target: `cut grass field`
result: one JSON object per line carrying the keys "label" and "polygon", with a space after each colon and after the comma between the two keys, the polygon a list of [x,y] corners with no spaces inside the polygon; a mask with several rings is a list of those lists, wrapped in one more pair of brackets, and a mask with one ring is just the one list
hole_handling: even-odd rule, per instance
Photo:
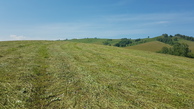
{"label": "cut grass field", "polygon": [[132,46],[125,47],[125,48],[130,49],[141,50],[146,51],[150,51],[155,52],[159,51],[164,47],[172,47],[170,45],[157,41],[153,41],[145,43]]}
{"label": "cut grass field", "polygon": [[128,108],[141,109],[151,109],[155,108],[160,109],[190,109],[194,108],[194,64],[193,59],[150,52],[127,49],[109,46],[59,41],[13,41],[11,42],[0,42],[0,108],[7,109],[69,109],[75,108],[79,109],[83,108],[92,109],[118,109],[116,108],[124,109]]}

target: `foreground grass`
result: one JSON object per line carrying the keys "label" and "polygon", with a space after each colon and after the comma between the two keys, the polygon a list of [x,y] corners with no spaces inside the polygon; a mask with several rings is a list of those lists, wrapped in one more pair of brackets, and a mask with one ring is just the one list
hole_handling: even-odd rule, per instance
{"label": "foreground grass", "polygon": [[181,108],[189,109],[194,108],[194,67],[193,59],[160,54],[150,52],[131,50],[120,48],[103,46],[99,45],[56,41],[17,41],[15,42],[0,42],[0,108],[11,109],[23,109],[27,108],[42,109],[46,108],[50,109],[57,108],[55,109],[72,108],[89,108],[87,109],[96,108],[108,108],[112,109],[121,108],[148,109],[157,108],[161,109],[166,108],[172,109]]}

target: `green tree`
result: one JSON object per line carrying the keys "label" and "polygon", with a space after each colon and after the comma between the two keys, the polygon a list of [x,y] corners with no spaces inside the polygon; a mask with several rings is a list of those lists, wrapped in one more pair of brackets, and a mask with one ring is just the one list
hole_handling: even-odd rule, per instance
{"label": "green tree", "polygon": [[173,47],[173,52],[174,50],[173,55],[182,56],[183,56],[187,57],[190,50],[189,51],[189,46],[187,44],[181,43],[183,44],[179,43],[176,43]]}
{"label": "green tree", "polygon": [[169,49],[167,47],[163,47],[161,51],[160,52],[160,53],[164,53],[165,54],[169,53]]}
{"label": "green tree", "polygon": [[131,43],[132,43],[131,39],[123,38],[122,38],[120,42],[117,43],[113,46],[121,47],[125,47]]}
{"label": "green tree", "polygon": [[162,37],[163,35],[166,39],[168,36],[168,34],[162,34]]}

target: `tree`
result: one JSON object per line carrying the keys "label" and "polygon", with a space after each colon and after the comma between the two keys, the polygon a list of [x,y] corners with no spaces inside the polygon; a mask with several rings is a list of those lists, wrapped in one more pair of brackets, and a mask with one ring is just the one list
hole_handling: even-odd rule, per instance
{"label": "tree", "polygon": [[174,43],[171,37],[166,36],[164,37],[158,37],[157,40],[161,42],[173,45]]}
{"label": "tree", "polygon": [[173,52],[170,54],[180,56],[188,57],[188,53],[190,52],[189,47],[187,44],[181,43],[176,43],[175,45],[174,43],[172,50]]}
{"label": "tree", "polygon": [[194,37],[192,37],[184,35],[179,34],[175,34],[176,37],[179,37],[186,40],[193,41],[194,41]]}
{"label": "tree", "polygon": [[132,43],[131,39],[123,38],[122,38],[120,42],[117,43],[113,46],[121,47],[125,47],[131,43]]}
{"label": "tree", "polygon": [[140,38],[138,39],[136,39],[135,42],[137,42],[141,40]]}
{"label": "tree", "polygon": [[162,37],[163,35],[166,39],[168,36],[168,34],[162,34]]}
{"label": "tree", "polygon": [[160,52],[160,53],[164,53],[165,54],[169,53],[169,49],[167,47],[163,47],[161,51]]}

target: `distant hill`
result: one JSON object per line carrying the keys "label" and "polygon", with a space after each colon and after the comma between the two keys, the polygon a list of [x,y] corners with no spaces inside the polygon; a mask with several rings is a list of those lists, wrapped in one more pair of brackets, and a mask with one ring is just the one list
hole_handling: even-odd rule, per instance
{"label": "distant hill", "polygon": [[[111,46],[113,46],[120,41],[122,40],[120,39],[108,39],[94,38],[85,38],[81,39],[76,39],[66,40],[71,42],[86,43],[95,44],[104,45],[104,42],[106,42],[110,43]],[[140,41],[136,42],[135,40],[137,39],[131,39],[132,43],[132,44],[129,45],[136,45],[146,42],[154,41],[157,39],[155,38],[143,38],[145,39],[140,39]]]}
{"label": "distant hill", "polygon": [[125,48],[130,49],[134,49],[138,50],[149,51],[156,52],[162,49],[162,47],[172,47],[170,45],[157,41],[151,41],[153,42],[149,42],[145,43],[132,46],[125,47]]}
{"label": "distant hill", "polygon": [[121,39],[106,39],[92,38],[86,38],[82,39],[73,39],[68,41],[74,42],[83,43],[87,43],[98,44],[103,45],[103,41],[104,42],[108,41],[111,45],[113,45],[119,42]]}
{"label": "distant hill", "polygon": [[[99,45],[64,41],[8,41],[6,42],[0,42],[0,109],[66,109],[71,108],[84,109],[112,109],[116,108],[123,109],[173,109],[194,109],[194,59],[163,54],[138,50],[128,49],[117,47]],[[159,42],[149,42],[148,44],[154,44],[158,46]]]}
{"label": "distant hill", "polygon": [[[131,39],[131,42],[133,42],[124,48],[131,49],[135,49],[139,50],[148,51],[156,52],[162,49],[162,47],[171,47],[171,45],[156,40],[159,38],[163,38],[165,36],[159,36],[157,37],[152,38],[136,39]],[[68,40],[72,42],[86,43],[95,44],[104,45],[104,41],[105,42],[109,43],[107,44],[113,46],[120,41],[122,40],[120,39],[107,39],[91,38],[87,38],[83,39],[76,39]],[[185,43],[189,45],[189,47],[192,51],[193,54],[194,52],[194,41],[190,41],[186,40],[187,36],[181,35],[179,33],[177,37],[176,35],[171,39],[175,40],[173,39],[177,38],[177,42],[181,43]],[[163,34],[166,35],[168,34]],[[183,36],[185,37],[180,37]],[[188,38],[190,38],[189,36]]]}

